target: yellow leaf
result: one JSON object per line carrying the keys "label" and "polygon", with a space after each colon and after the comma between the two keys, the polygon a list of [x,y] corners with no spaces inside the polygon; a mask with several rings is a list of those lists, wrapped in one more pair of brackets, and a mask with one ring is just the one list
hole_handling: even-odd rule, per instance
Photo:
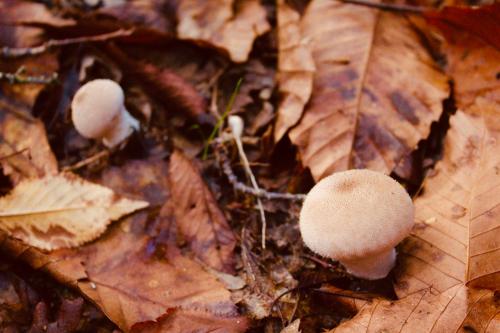
{"label": "yellow leaf", "polygon": [[39,179],[29,179],[18,184],[11,193],[0,199],[0,229],[32,246],[47,250],[51,250],[66,247],[75,247],[96,238],[105,231],[107,226],[110,222],[139,209],[149,206],[147,202],[127,199],[118,197],[113,191],[105,187],[91,183],[69,174],[62,174],[54,176],[49,176]]}

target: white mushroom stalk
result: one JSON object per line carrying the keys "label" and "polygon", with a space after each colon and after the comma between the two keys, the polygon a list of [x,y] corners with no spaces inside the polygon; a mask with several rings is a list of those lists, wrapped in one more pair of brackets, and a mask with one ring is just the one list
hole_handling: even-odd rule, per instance
{"label": "white mushroom stalk", "polygon": [[[228,116],[228,124],[231,130],[234,139],[236,143],[239,154],[241,160],[245,171],[250,179],[253,189],[258,192],[261,190],[259,187],[255,177],[250,167],[250,165],[245,153],[241,139],[243,133],[244,127],[244,123],[242,118],[238,116]],[[262,224],[261,229],[261,246],[264,250],[266,247],[265,238],[266,240],[266,219],[264,210],[261,199],[257,196],[257,204],[260,214]]]}
{"label": "white mushroom stalk", "polygon": [[337,173],[325,178],[314,186],[305,199],[300,215],[300,229],[304,242],[311,250],[320,255],[340,261],[345,267],[348,272],[355,276],[371,280],[384,278],[396,264],[396,255],[395,246],[409,234],[414,223],[414,207],[411,199],[403,187],[397,182],[384,174],[368,170],[350,170]]}
{"label": "white mushroom stalk", "polygon": [[72,121],[77,131],[84,137],[99,140],[107,147],[111,148],[115,147],[126,140],[134,131],[139,129],[139,121],[132,117],[125,107],[124,102],[124,94],[122,89],[116,82],[106,79],[97,79],[87,83],[80,88],[75,95],[72,102]]}

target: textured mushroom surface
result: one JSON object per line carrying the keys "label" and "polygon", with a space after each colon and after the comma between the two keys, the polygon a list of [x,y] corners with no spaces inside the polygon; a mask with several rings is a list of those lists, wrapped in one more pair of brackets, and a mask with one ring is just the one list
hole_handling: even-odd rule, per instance
{"label": "textured mushroom surface", "polygon": [[320,255],[331,257],[338,260],[351,260],[372,255],[389,250],[399,243],[410,231],[413,225],[414,209],[411,199],[403,187],[397,182],[384,174],[368,170],[351,170],[337,173],[325,178],[315,185],[307,196],[300,214],[300,230],[304,241],[309,248]]}

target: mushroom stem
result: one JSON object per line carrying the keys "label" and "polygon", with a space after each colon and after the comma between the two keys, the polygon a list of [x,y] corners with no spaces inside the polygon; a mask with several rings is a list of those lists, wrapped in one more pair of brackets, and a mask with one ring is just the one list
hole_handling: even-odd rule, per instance
{"label": "mushroom stem", "polygon": [[134,130],[138,130],[140,125],[138,120],[131,116],[123,105],[122,110],[119,114],[119,118],[116,120],[117,124],[108,131],[103,138],[103,143],[106,147],[110,148],[115,146],[125,140]]}
{"label": "mushroom stem", "polygon": [[354,260],[344,261],[340,261],[345,267],[348,273],[365,279],[372,280],[380,279],[386,277],[390,270],[395,266],[396,258],[396,254],[395,247],[387,251],[379,253],[375,255],[365,257]]}

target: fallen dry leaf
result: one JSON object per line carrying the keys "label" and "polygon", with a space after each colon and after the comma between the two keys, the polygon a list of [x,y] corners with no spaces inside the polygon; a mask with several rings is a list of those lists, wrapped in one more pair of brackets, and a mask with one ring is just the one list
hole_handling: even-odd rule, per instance
{"label": "fallen dry leaf", "polygon": [[310,39],[316,70],[312,95],[300,123],[289,132],[290,140],[298,147],[303,163],[310,168],[314,179],[318,180],[332,172],[353,168],[367,168],[386,173],[390,173],[397,163],[414,149],[418,142],[429,134],[431,123],[439,118],[442,110],[441,102],[448,96],[447,78],[435,66],[434,62],[420,42],[418,34],[413,31],[405,18],[389,13],[379,13],[367,8],[326,1],[311,1],[301,21],[305,38]]}
{"label": "fallen dry leaf", "polygon": [[178,230],[190,248],[198,258],[213,269],[228,272],[233,272],[233,251],[236,243],[235,238],[223,214],[213,196],[201,177],[195,165],[179,151],[175,151],[171,157],[169,169],[169,180],[171,191],[171,201],[168,205],[172,204]]}
{"label": "fallen dry leaf", "polygon": [[204,99],[196,89],[188,82],[169,68],[162,69],[150,64],[138,62],[131,58],[119,48],[110,44],[107,48],[108,53],[121,66],[128,76],[132,78],[146,88],[147,93],[156,98],[161,102],[168,106],[168,110],[183,113],[201,122],[207,117],[206,112],[206,104]]}
{"label": "fallen dry leaf", "polygon": [[31,116],[28,106],[23,103],[13,103],[13,101],[5,96],[0,96],[0,162],[4,174],[9,176],[15,185],[23,179],[41,177],[45,175],[55,175],[58,171],[58,167],[56,159],[52,152],[47,139],[44,125],[41,121]]}
{"label": "fallen dry leaf", "polygon": [[119,198],[108,188],[88,182],[69,174],[54,175],[38,179],[30,179],[22,181],[7,195],[0,199],[0,229],[32,246],[47,250],[51,250],[66,247],[75,247],[94,239],[103,233],[110,222],[139,209],[146,207],[148,202]]}
{"label": "fallen dry leaf", "polygon": [[99,14],[103,14],[111,16],[122,22],[132,23],[136,26],[141,26],[167,33],[173,33],[174,27],[174,6],[170,0],[130,0],[126,1],[103,1],[103,7],[98,10]]}
{"label": "fallen dry leaf", "polygon": [[[61,282],[75,287],[90,299],[117,325],[126,332],[140,330],[145,327],[152,332],[162,331],[162,327],[169,327],[169,332],[204,331],[218,327],[221,331],[234,332],[243,332],[247,325],[245,318],[239,315],[236,308],[223,284],[207,272],[196,262],[183,256],[173,240],[169,240],[157,249],[147,233],[148,213],[137,213],[110,227],[108,231],[96,242],[73,249],[59,250],[46,254],[22,244],[18,241],[6,237],[0,233],[0,247],[12,255],[28,263],[34,268],[46,271]],[[111,168],[102,175],[102,182],[113,189],[116,193],[132,195],[147,200],[153,205],[158,205],[169,196],[166,162],[160,161],[130,161],[120,168]]]}
{"label": "fallen dry leaf", "polygon": [[493,3],[478,7],[454,6],[447,6],[439,10],[430,10],[422,13],[429,23],[435,25],[443,31],[446,37],[453,39],[455,35],[454,31],[458,28],[464,32],[472,34],[486,42],[500,51],[500,3]]}
{"label": "fallen dry leaf", "polygon": [[457,285],[443,293],[434,294],[428,289],[422,290],[397,301],[391,301],[377,299],[370,303],[364,303],[361,307],[359,313],[352,319],[343,323],[327,333],[353,333],[384,332],[388,333],[439,332],[477,332],[492,333],[497,332],[500,327],[500,314],[498,304],[498,295],[491,290],[476,290]]}
{"label": "fallen dry leaf", "polygon": [[278,53],[278,73],[279,91],[282,97],[278,107],[277,116],[274,132],[274,136],[275,142],[278,142],[289,129],[297,123],[302,115],[305,106],[311,96],[315,71],[315,64],[312,55],[310,42],[304,35],[300,14],[293,9],[283,0],[279,0],[277,6]]}
{"label": "fallen dry leaf", "polygon": [[451,126],[445,142],[443,158],[425,182],[424,194],[415,200],[416,224],[410,237],[404,241],[399,251],[395,290],[400,299],[393,302],[377,299],[362,306],[359,313],[351,320],[337,327],[333,332],[444,332],[455,331],[496,332],[500,327],[500,307],[496,290],[500,284],[500,220],[496,217],[500,212],[500,179],[499,175],[500,165],[500,100],[491,91],[477,97],[474,104],[465,111],[458,111],[450,120]]}
{"label": "fallen dry leaf", "polygon": [[447,57],[447,72],[454,81],[455,99],[458,108],[465,109],[474,103],[477,96],[493,91],[500,91],[500,82],[498,78],[498,73],[500,73],[500,51],[471,36],[456,31],[455,43],[447,43],[443,46],[443,50]]}
{"label": "fallen dry leaf", "polygon": [[179,38],[197,41],[205,44],[209,43],[226,51],[233,62],[243,62],[247,61],[254,41],[257,37],[269,31],[270,26],[267,20],[267,15],[265,10],[258,0],[249,0],[237,2],[233,0],[215,1],[185,0],[180,0],[177,10],[178,23],[177,32]]}
{"label": "fallen dry leaf", "polygon": [[[230,294],[218,280],[203,270],[199,264],[181,255],[179,250],[172,246],[167,247],[165,257],[161,259],[147,258],[145,252],[148,245],[148,238],[135,236],[132,232],[122,231],[131,228],[131,224],[126,224],[116,229],[93,249],[89,247],[85,267],[90,282],[79,282],[78,286],[88,296],[92,298],[109,318],[124,330],[133,330],[143,323],[152,322],[160,327],[162,317],[171,310],[178,309],[177,315],[181,316],[189,313],[193,316],[207,317],[207,327],[211,324],[211,320],[226,320],[227,327],[234,326],[239,323],[244,327],[245,320],[239,317],[235,307],[230,298]],[[187,322],[185,327],[191,326]],[[172,318],[177,316],[173,313]]]}
{"label": "fallen dry leaf", "polygon": [[495,289],[500,284],[500,257],[498,253],[500,234],[498,221],[495,217],[498,201],[497,186],[500,185],[499,171],[500,167],[500,148],[498,144],[500,137],[500,125],[498,121],[500,114],[500,83],[494,79],[500,69],[500,52],[482,42],[458,33],[458,39],[456,44],[447,43],[444,47],[449,59],[448,72],[455,82],[457,106],[462,109],[450,119],[451,126],[445,141],[443,161],[439,162],[434,174],[424,184],[424,194],[415,201],[417,224],[412,236],[402,248],[403,256],[407,253],[397,289],[400,296],[431,286],[441,292],[459,284],[465,283],[470,286]]}
{"label": "fallen dry leaf", "polygon": [[500,220],[496,217],[500,212],[499,208],[500,188],[500,148],[498,144],[500,140],[500,104],[480,98],[475,108],[468,113],[460,111],[451,119],[451,128],[448,134],[445,146],[445,157],[438,165],[433,176],[426,181],[424,194],[415,201],[417,222],[411,237],[405,242],[401,252],[403,260],[403,270],[398,282],[400,295],[431,287],[442,292],[456,285],[464,283],[477,287],[495,289],[500,285]]}

